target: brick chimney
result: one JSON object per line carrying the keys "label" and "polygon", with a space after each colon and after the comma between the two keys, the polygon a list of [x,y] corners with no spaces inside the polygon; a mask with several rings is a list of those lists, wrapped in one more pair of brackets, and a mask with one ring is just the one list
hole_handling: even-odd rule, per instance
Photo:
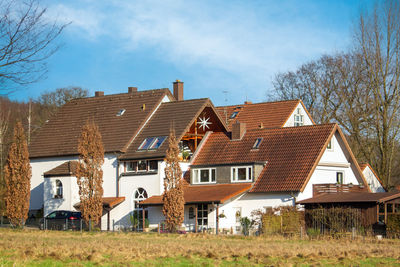
{"label": "brick chimney", "polygon": [[237,122],[232,125],[232,135],[231,139],[234,140],[241,140],[246,132],[246,123],[243,123]]}
{"label": "brick chimney", "polygon": [[246,101],[243,103],[247,105],[252,104],[252,101]]}
{"label": "brick chimney", "polygon": [[95,97],[105,96],[104,95],[104,91],[95,91]]}
{"label": "brick chimney", "polygon": [[175,80],[177,81],[173,82],[173,94],[176,100],[183,100],[183,82],[179,81],[181,80]]}
{"label": "brick chimney", "polygon": [[128,93],[136,93],[138,89],[137,87],[128,87]]}

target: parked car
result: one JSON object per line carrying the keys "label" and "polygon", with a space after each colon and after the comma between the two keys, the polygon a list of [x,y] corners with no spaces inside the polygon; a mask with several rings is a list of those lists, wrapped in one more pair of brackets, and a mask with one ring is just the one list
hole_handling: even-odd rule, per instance
{"label": "parked car", "polygon": [[[83,229],[84,225],[81,215],[81,212],[62,210],[58,210],[53,212],[52,212],[42,219],[39,225],[40,229],[53,230],[70,230],[68,229],[76,230],[80,230],[81,226],[81,224]],[[82,224],[81,223],[82,220]]]}

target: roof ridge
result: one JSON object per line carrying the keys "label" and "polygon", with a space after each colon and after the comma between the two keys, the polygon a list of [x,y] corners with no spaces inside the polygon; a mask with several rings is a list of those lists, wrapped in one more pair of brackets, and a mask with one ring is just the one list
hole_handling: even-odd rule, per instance
{"label": "roof ridge", "polygon": [[160,92],[169,90],[169,88],[161,88],[157,89],[152,89],[140,91],[137,91],[133,93],[126,92],[122,93],[111,94],[100,96],[93,96],[81,98],[76,98],[66,103],[85,100],[102,99],[114,97],[121,97],[127,95],[132,95],[143,94],[143,93],[147,94],[157,92],[159,91]]}
{"label": "roof ridge", "polygon": [[272,101],[262,102],[247,104],[236,104],[225,106],[217,106],[216,108],[234,107],[241,106],[250,106],[264,104],[283,103],[281,102],[299,102],[302,100],[300,99],[293,99],[289,100],[284,100]]}

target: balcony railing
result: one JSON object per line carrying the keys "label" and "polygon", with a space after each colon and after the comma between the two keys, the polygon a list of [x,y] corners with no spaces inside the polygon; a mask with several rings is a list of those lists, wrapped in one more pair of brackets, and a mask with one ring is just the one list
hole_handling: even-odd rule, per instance
{"label": "balcony railing", "polygon": [[342,192],[340,193],[355,192],[368,192],[368,188],[362,185],[344,184],[314,184],[313,187],[313,197],[317,196],[324,193],[337,193]]}

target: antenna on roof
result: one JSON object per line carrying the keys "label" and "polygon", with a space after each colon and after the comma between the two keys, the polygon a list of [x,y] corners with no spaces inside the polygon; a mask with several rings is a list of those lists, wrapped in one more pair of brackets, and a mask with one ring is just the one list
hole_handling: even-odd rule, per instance
{"label": "antenna on roof", "polygon": [[222,91],[225,96],[225,105],[224,109],[225,119],[226,124],[228,124],[227,112],[227,108],[226,105],[227,107],[228,97],[227,99],[228,92],[229,91],[226,90]]}

